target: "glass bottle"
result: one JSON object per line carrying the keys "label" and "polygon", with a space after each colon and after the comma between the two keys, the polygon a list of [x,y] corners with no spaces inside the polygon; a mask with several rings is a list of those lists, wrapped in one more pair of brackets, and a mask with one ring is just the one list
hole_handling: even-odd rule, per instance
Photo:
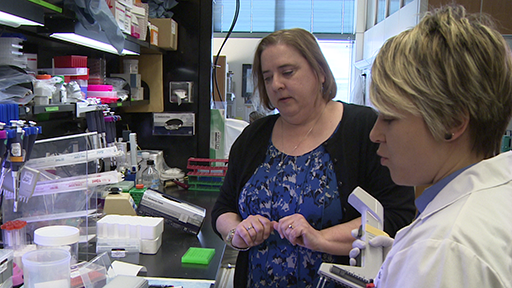
{"label": "glass bottle", "polygon": [[160,191],[161,191],[160,172],[156,169],[154,161],[155,160],[149,159],[147,161],[147,166],[142,172],[142,184],[149,189]]}
{"label": "glass bottle", "polygon": [[138,170],[136,174],[136,184],[143,184],[142,179],[142,172],[146,169],[147,165],[147,160],[149,159],[150,153],[148,152],[142,152],[141,155],[142,160],[138,162]]}

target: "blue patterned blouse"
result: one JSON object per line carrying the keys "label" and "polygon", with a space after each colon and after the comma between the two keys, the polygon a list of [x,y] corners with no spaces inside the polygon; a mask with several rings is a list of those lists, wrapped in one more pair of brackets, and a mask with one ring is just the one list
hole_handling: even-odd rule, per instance
{"label": "blue patterned blouse", "polygon": [[[282,218],[297,213],[301,213],[314,228],[320,230],[341,223],[342,213],[340,198],[337,188],[337,182],[330,157],[322,145],[310,152],[301,156],[289,156],[279,151],[270,143],[264,163],[259,167],[244,187],[239,200],[239,208],[244,219],[251,215],[259,214],[268,218],[272,221],[278,221]],[[298,246],[293,246],[286,238],[282,240],[275,230],[265,242],[249,250],[249,268],[248,287],[316,287],[319,279],[317,272],[321,262],[340,262],[340,257],[314,251]],[[334,287],[334,283],[328,282],[325,287]]]}

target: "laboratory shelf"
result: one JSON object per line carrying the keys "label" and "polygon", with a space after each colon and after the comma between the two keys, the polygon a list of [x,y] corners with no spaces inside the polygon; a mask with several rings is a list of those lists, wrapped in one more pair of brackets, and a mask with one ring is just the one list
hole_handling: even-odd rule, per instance
{"label": "laboratory shelf", "polygon": [[21,119],[26,118],[33,115],[45,114],[50,113],[57,113],[70,112],[78,117],[83,117],[85,116],[84,112],[99,110],[105,110],[104,106],[105,107],[113,108],[126,107],[131,107],[145,105],[149,104],[149,100],[138,100],[134,101],[125,101],[116,103],[93,105],[85,105],[85,107],[79,103],[61,104],[37,105],[31,105],[19,106],[19,115]]}

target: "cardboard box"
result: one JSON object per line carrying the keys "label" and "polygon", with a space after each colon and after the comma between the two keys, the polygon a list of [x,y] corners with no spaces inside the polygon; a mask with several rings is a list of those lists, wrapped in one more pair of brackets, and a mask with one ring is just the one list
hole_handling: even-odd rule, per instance
{"label": "cardboard box", "polygon": [[178,40],[178,24],[173,19],[169,18],[151,18],[150,20],[151,24],[157,26],[159,35],[159,41],[157,46],[166,49],[173,50],[177,50]]}
{"label": "cardboard box", "polygon": [[150,23],[150,44],[153,45],[158,46],[159,42],[159,27]]}
{"label": "cardboard box", "polygon": [[123,111],[130,113],[136,112],[140,112],[144,113],[149,112],[164,112],[164,100],[163,67],[163,55],[159,53],[157,54],[142,54],[138,57],[139,61],[138,70],[141,75],[141,80],[147,83],[151,92],[149,95],[149,103],[146,105],[138,105],[122,107]]}

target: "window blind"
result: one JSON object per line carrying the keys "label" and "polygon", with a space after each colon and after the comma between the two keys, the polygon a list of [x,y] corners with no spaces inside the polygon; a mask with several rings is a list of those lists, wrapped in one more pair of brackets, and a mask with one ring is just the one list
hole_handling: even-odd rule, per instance
{"label": "window blind", "polygon": [[[298,27],[303,28],[313,33],[330,34],[354,34],[354,0],[240,0],[240,10],[238,20],[233,30],[234,33],[238,32],[247,33],[267,33],[282,29],[286,29]],[[217,0],[214,5],[214,32],[220,33],[227,32],[231,25],[235,11],[236,5],[236,0]]]}

